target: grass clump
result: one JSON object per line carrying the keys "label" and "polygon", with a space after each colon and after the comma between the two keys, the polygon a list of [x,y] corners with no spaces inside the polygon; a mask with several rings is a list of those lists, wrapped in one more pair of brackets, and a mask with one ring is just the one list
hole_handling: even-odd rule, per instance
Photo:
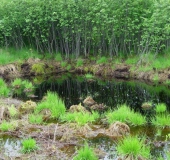
{"label": "grass clump", "polygon": [[153,125],[160,127],[170,126],[170,116],[166,114],[164,115],[157,114],[156,117],[154,117],[151,121]]}
{"label": "grass clump", "polygon": [[8,97],[10,91],[8,87],[7,86],[7,85],[1,77],[0,80],[0,96],[3,97]]}
{"label": "grass clump", "polygon": [[119,155],[127,156],[133,158],[131,159],[136,159],[139,157],[137,156],[142,156],[144,158],[149,159],[150,155],[150,147],[145,145],[145,140],[144,138],[140,139],[136,136],[135,137],[129,136],[127,137],[126,137],[122,140],[119,141],[116,148]]}
{"label": "grass clump", "polygon": [[14,117],[18,114],[18,110],[16,109],[14,105],[11,105],[11,107],[8,107],[8,112],[9,110],[10,117]]}
{"label": "grass clump", "polygon": [[40,115],[34,114],[30,114],[28,118],[29,118],[29,123],[34,124],[42,124],[43,122],[43,116],[39,114]]}
{"label": "grass clump", "polygon": [[12,123],[4,121],[0,124],[0,130],[6,132],[4,131],[8,131],[13,130],[14,127],[13,127]]}
{"label": "grass clump", "polygon": [[107,58],[104,56],[102,56],[99,60],[98,59],[96,63],[99,64],[107,63]]}
{"label": "grass clump", "polygon": [[51,116],[54,118],[58,118],[63,114],[64,114],[66,110],[64,102],[61,100],[57,94],[50,92],[48,92],[46,98],[45,96],[45,100],[38,104],[38,106],[37,106],[35,111],[37,112],[35,113],[38,113],[44,109],[49,109],[51,113]]}
{"label": "grass clump", "polygon": [[76,65],[76,67],[81,67],[83,64],[83,60],[82,59],[78,59]]}
{"label": "grass clump", "polygon": [[82,147],[79,151],[78,149],[78,153],[74,158],[73,156],[73,160],[98,160],[98,159],[93,150],[89,147],[87,143],[86,143],[84,147]]}
{"label": "grass clump", "polygon": [[88,123],[92,123],[94,122],[100,117],[98,112],[92,112],[92,114],[91,114],[87,112],[72,112],[74,113],[69,113],[65,114],[60,117],[61,121],[71,122],[75,122],[79,125],[81,126],[86,124]]}
{"label": "grass clump", "polygon": [[93,75],[88,73],[89,74],[85,74],[85,76],[87,79],[91,79],[95,77]]}
{"label": "grass clump", "polygon": [[36,141],[34,139],[30,138],[23,140],[22,143],[22,152],[25,153],[29,153],[37,149]]}
{"label": "grass clump", "polygon": [[59,62],[61,62],[63,60],[61,54],[59,53],[55,56],[55,60]]}
{"label": "grass clump", "polygon": [[162,113],[166,111],[166,105],[164,103],[160,103],[158,104],[157,104],[155,109],[156,111],[156,113]]}
{"label": "grass clump", "polygon": [[63,67],[63,68],[67,66],[67,62],[63,61],[62,63],[61,61],[61,67]]}
{"label": "grass clump", "polygon": [[127,105],[123,104],[125,105],[122,105],[117,109],[113,111],[110,112],[110,110],[106,115],[107,119],[110,124],[111,124],[117,121],[128,123],[132,125],[136,125],[134,126],[140,125],[144,125],[146,122],[146,118],[139,113],[136,113],[130,109]]}

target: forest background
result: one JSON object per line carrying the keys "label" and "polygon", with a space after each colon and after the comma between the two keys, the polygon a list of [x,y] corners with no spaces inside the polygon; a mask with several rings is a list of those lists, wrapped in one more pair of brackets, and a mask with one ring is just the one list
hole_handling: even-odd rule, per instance
{"label": "forest background", "polygon": [[0,11],[0,47],[12,48],[21,49],[27,47],[32,48],[43,54],[48,53],[52,54],[59,53],[65,58],[85,56],[86,57],[90,55],[95,56],[105,56],[109,57],[118,56],[139,55],[152,53],[157,54],[167,53],[170,45],[170,0],[110,0],[1,0]]}

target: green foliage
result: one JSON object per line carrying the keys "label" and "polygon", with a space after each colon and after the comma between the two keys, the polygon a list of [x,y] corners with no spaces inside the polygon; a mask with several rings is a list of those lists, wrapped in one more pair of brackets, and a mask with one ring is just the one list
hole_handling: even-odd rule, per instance
{"label": "green foliage", "polygon": [[29,153],[37,149],[37,145],[35,140],[31,138],[29,138],[22,141],[22,150],[20,150],[24,153]]}
{"label": "green foliage", "polygon": [[16,94],[18,96],[22,95],[23,93],[27,94],[25,95],[28,96],[33,93],[34,89],[34,87],[31,81],[30,83],[28,80],[23,80],[19,78],[18,78],[14,79],[14,80],[11,84],[13,90],[13,94]]}
{"label": "green foliage", "polygon": [[93,150],[89,147],[87,143],[83,146],[85,147],[82,147],[80,150],[79,149],[77,154],[74,158],[73,156],[73,160],[98,160],[98,159]]}
{"label": "green foliage", "polygon": [[99,64],[107,63],[107,58],[103,56],[103,58],[102,56],[99,60],[98,59],[96,63]]}
{"label": "green foliage", "polygon": [[46,98],[45,96],[45,100],[39,103],[38,106],[37,106],[35,111],[37,112],[35,113],[38,113],[44,109],[49,109],[51,112],[52,117],[54,118],[58,118],[64,114],[66,110],[64,102],[61,100],[57,94],[50,92],[48,92]]}
{"label": "green foliage", "polygon": [[140,139],[136,136],[135,137],[129,136],[127,137],[126,137],[122,140],[119,141],[116,148],[118,152],[119,155],[128,156],[132,157],[132,159],[136,159],[139,157],[137,156],[142,156],[144,158],[149,159],[150,155],[150,150],[149,146],[146,146],[145,141],[145,139],[144,138]]}
{"label": "green foliage", "polygon": [[3,131],[8,131],[13,130],[14,127],[13,127],[12,123],[4,121],[0,124],[0,130]]}
{"label": "green foliage", "polygon": [[0,97],[8,97],[10,91],[7,86],[3,79],[1,77],[0,80]]}
{"label": "green foliage", "polygon": [[29,118],[29,122],[33,124],[42,124],[43,122],[43,116],[39,114],[30,114],[28,118]]}
{"label": "green foliage", "polygon": [[170,126],[170,116],[166,114],[162,115],[163,114],[157,114],[154,118],[153,117],[151,121],[152,123],[152,124],[158,127],[163,127]]}
{"label": "green foliage", "polygon": [[45,72],[45,67],[43,63],[36,63],[32,65],[31,71],[34,72],[35,72],[36,75],[40,74],[44,74]]}
{"label": "green foliage", "polygon": [[71,65],[69,64],[66,68],[67,72],[68,71],[71,69]]}
{"label": "green foliage", "polygon": [[61,62],[63,60],[61,54],[58,53],[55,57],[55,60],[59,62]]}
{"label": "green foliage", "polygon": [[79,125],[81,125],[81,126],[86,124],[88,123],[92,123],[96,121],[100,117],[98,112],[92,112],[92,114],[85,112],[81,113],[83,112],[74,112],[72,113],[67,113],[61,116],[60,117],[61,121],[71,122],[75,122]]}
{"label": "green foliage", "polygon": [[158,82],[159,80],[159,75],[157,74],[155,74],[153,78],[154,83],[155,82]]}
{"label": "green foliage", "polygon": [[67,66],[67,62],[63,61],[62,63],[61,61],[61,65],[63,68]]}
{"label": "green foliage", "polygon": [[91,79],[95,77],[91,74],[85,74],[85,76],[87,79]]}
{"label": "green foliage", "polygon": [[164,103],[160,103],[156,105],[156,110],[155,108],[156,112],[157,113],[162,113],[166,111],[166,105]]}
{"label": "green foliage", "polygon": [[8,112],[9,110],[10,117],[15,117],[18,113],[18,112],[14,105],[11,105],[11,107],[8,107]]}
{"label": "green foliage", "polygon": [[83,60],[82,59],[78,59],[76,65],[76,67],[81,67],[83,64]]}
{"label": "green foliage", "polygon": [[128,123],[132,125],[142,125],[146,124],[146,118],[139,113],[135,113],[134,111],[130,110],[130,108],[124,104],[125,105],[122,105],[117,109],[113,111],[109,111],[106,115],[107,119],[110,124],[116,122],[114,121],[119,121]]}

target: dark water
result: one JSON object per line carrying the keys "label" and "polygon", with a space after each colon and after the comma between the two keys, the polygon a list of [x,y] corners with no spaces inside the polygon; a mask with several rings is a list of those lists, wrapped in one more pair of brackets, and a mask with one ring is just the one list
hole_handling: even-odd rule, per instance
{"label": "dark water", "polygon": [[143,102],[152,102],[153,104],[160,103],[166,103],[169,111],[170,107],[170,89],[169,89],[164,86],[150,86],[143,83],[135,82],[127,82],[115,80],[102,80],[98,79],[90,80],[85,79],[83,76],[71,76],[63,75],[59,77],[51,77],[46,80],[40,84],[36,86],[35,96],[36,95],[38,95],[38,99],[42,99],[42,98],[47,92],[48,91],[52,91],[57,92],[59,96],[63,99],[65,103],[68,108],[72,105],[74,104],[78,104],[84,100],[87,96],[92,96],[94,100],[98,102],[99,103],[103,103],[111,108],[114,108],[121,104],[127,103],[125,104],[127,104],[135,110],[138,110],[142,112],[141,106]]}

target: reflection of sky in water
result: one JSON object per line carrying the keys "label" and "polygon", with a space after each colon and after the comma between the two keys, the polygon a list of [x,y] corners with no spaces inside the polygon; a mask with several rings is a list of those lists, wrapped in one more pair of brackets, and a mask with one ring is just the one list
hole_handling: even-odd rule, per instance
{"label": "reflection of sky in water", "polygon": [[1,143],[0,145],[2,149],[1,150],[2,153],[5,153],[3,154],[9,157],[17,157],[21,155],[21,144],[20,140],[19,140],[12,138],[6,138],[2,140],[1,138]]}

